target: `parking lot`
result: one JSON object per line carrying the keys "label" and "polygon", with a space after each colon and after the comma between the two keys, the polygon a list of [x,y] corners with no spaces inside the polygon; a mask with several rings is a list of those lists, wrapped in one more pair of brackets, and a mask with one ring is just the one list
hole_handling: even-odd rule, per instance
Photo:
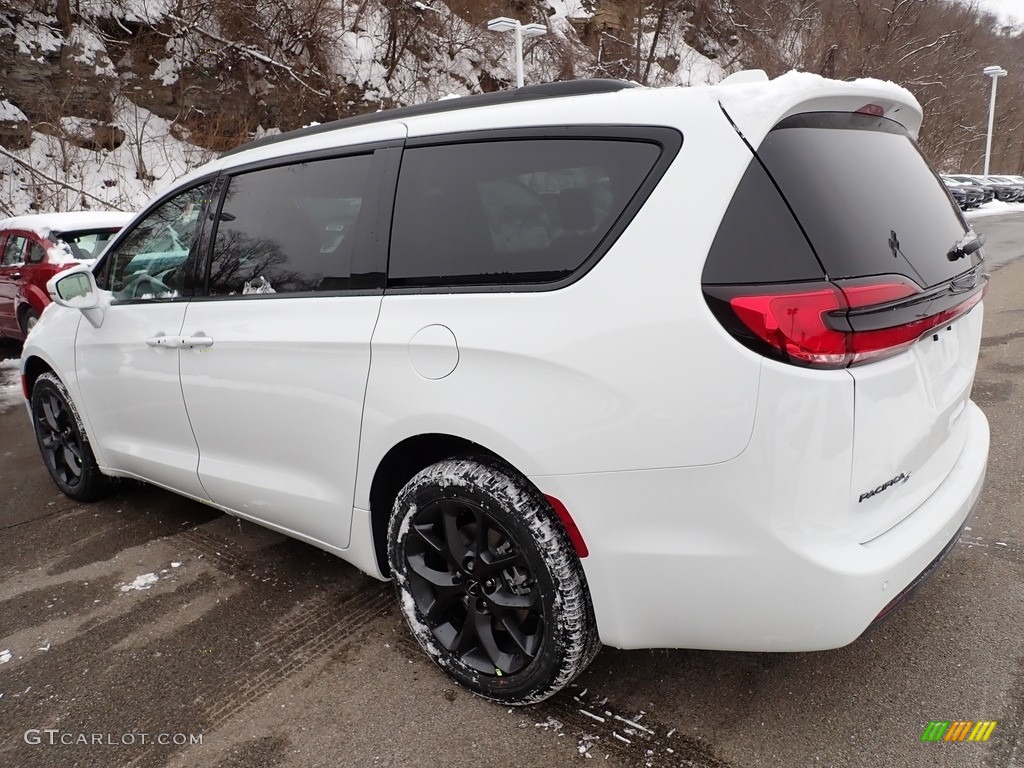
{"label": "parking lot", "polygon": [[[989,236],[988,255],[996,268],[986,302],[985,334],[973,397],[988,415],[992,432],[988,482],[976,517],[941,569],[902,611],[846,648],[822,653],[782,654],[604,650],[574,686],[535,707],[508,709],[471,696],[434,668],[408,634],[386,586],[318,550],[156,489],[126,482],[117,496],[90,506],[71,502],[54,488],[40,461],[26,413],[18,404],[0,405],[0,742],[0,764],[7,766],[196,766],[226,768],[333,766],[558,766],[580,761],[625,766],[771,767],[814,766],[1024,766],[1024,288],[1024,216],[981,217],[974,227]],[[997,721],[988,742],[921,742],[929,721]],[[0,358],[18,355],[11,345],[0,347]]]}

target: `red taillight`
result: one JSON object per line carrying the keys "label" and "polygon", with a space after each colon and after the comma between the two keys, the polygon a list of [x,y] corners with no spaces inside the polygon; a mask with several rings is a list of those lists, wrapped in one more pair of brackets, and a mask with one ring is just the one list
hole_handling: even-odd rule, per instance
{"label": "red taillight", "polygon": [[[727,300],[736,317],[759,339],[781,353],[786,360],[820,368],[840,368],[876,360],[894,355],[909,347],[928,331],[951,322],[971,309],[981,300],[983,293],[980,289],[955,306],[927,316],[914,316],[912,320],[885,325],[891,307],[920,292],[910,281],[891,278],[880,281],[858,281],[846,284],[820,283],[808,287],[794,286],[781,287],[777,292],[735,295]],[[860,316],[870,315],[880,327],[867,330],[854,330],[850,321],[851,311]]]}
{"label": "red taillight", "polygon": [[852,364],[866,362],[895,354],[912,345],[925,334],[934,329],[950,323],[968,312],[982,300],[984,292],[979,290],[964,301],[953,307],[928,317],[890,328],[871,331],[864,331],[852,334],[853,355]]}
{"label": "red taillight", "polygon": [[848,363],[846,334],[829,328],[825,323],[826,313],[845,308],[841,292],[833,285],[819,290],[775,295],[736,296],[729,302],[737,316],[758,338],[784,353],[787,357],[822,367],[842,367]]}

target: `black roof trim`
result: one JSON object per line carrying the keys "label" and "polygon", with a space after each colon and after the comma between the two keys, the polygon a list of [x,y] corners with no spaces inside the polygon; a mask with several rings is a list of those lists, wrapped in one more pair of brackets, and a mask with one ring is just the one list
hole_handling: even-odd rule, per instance
{"label": "black roof trim", "polygon": [[582,80],[561,81],[496,92],[461,97],[385,110],[334,121],[261,138],[241,145],[224,153],[221,157],[226,157],[256,148],[294,139],[340,129],[416,116],[434,114],[521,101],[613,92],[628,88],[639,87],[635,82],[612,79],[580,79]]}

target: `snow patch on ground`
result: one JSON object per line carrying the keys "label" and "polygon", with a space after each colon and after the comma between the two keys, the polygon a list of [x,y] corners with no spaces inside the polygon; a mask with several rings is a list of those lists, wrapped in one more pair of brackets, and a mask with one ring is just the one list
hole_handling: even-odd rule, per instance
{"label": "snow patch on ground", "polygon": [[15,44],[20,52],[27,55],[37,61],[43,61],[43,53],[59,52],[63,39],[55,30],[58,26],[55,19],[33,10],[24,16],[15,27]]}
{"label": "snow patch on ground", "polygon": [[81,14],[95,18],[112,18],[130,21],[143,21],[154,25],[174,9],[175,0],[79,0],[78,9]]}
{"label": "snow patch on ground", "polygon": [[166,58],[160,60],[154,72],[150,77],[154,80],[158,80],[165,86],[170,86],[177,82],[179,78],[179,70],[177,62],[172,58]]}
{"label": "snow patch on ground", "polygon": [[27,121],[27,116],[16,106],[8,100],[0,100],[0,122],[23,122]]}
{"label": "snow patch on ground", "polygon": [[158,582],[159,578],[155,573],[148,573],[136,577],[134,581],[129,584],[121,585],[120,592],[127,592],[135,590],[139,591],[148,589]]}
{"label": "snow patch on ground", "polygon": [[104,75],[112,77],[116,76],[116,69],[107,54],[106,46],[94,31],[80,25],[76,25],[71,32],[69,43],[76,50],[81,49],[73,56],[74,60],[80,63],[94,66],[96,76]]}
{"label": "snow patch on ground", "polygon": [[20,380],[20,360],[16,358],[0,360],[0,413],[5,411],[23,402]]}
{"label": "snow patch on ground", "polygon": [[590,18],[594,13],[585,9],[581,0],[548,0],[547,5],[552,9],[553,13],[549,18],[553,19],[576,18]]}
{"label": "snow patch on ground", "polygon": [[1010,203],[994,200],[985,204],[978,208],[966,211],[964,214],[966,218],[971,219],[980,218],[995,215],[1018,213],[1024,213],[1024,204],[1018,203]]}

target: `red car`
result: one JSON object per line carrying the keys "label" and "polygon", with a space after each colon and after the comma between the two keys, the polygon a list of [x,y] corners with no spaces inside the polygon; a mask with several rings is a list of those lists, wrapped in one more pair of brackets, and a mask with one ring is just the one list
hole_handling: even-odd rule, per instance
{"label": "red car", "polygon": [[129,213],[83,211],[79,212],[27,215],[0,221],[0,336],[22,341],[50,301],[46,289],[47,280],[60,271],[78,263],[89,262],[99,256],[108,242],[132,217]]}

